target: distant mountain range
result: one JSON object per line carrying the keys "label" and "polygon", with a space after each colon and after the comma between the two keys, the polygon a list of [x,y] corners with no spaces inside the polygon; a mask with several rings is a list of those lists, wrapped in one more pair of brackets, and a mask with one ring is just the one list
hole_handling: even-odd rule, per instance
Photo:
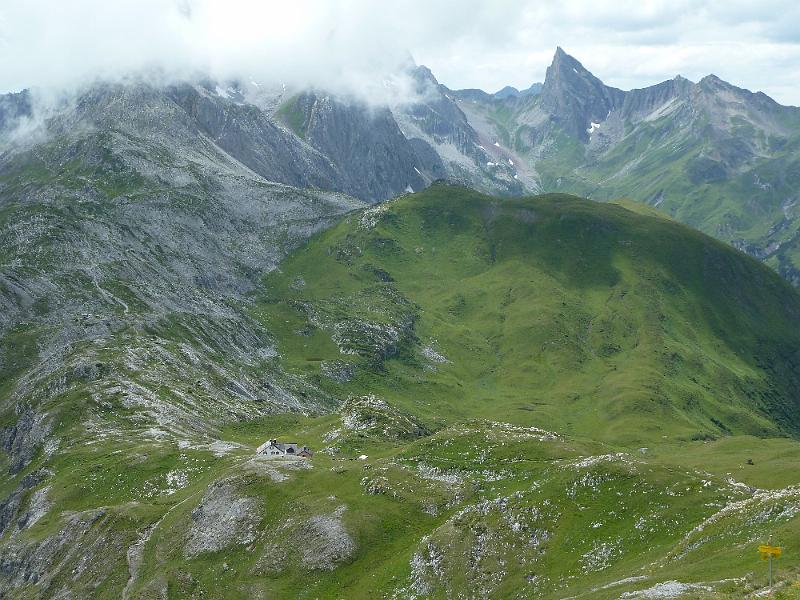
{"label": "distant mountain range", "polygon": [[[679,77],[647,88],[624,91],[606,85],[559,47],[543,82],[522,91],[507,86],[493,95],[480,90],[451,90],[439,83],[427,67],[412,67],[416,99],[377,109],[353,98],[336,97],[321,91],[288,90],[251,81],[219,83],[209,81],[158,88],[146,84],[96,85],[51,120],[51,134],[75,136],[65,121],[89,125],[145,146],[164,134],[158,123],[187,128],[266,180],[292,185],[340,191],[371,203],[424,187],[440,177],[502,196],[565,190],[602,201],[623,196],[646,203],[763,260],[796,285],[800,284],[800,198],[797,191],[800,174],[800,108],[781,106],[762,93],[750,93],[710,75],[695,83]],[[27,92],[0,97],[0,135],[33,111],[33,96]],[[7,172],[21,161],[7,143],[0,157],[0,171]],[[123,163],[128,146],[110,149]],[[136,133],[155,130],[151,140]]]}
{"label": "distant mountain range", "polygon": [[529,188],[544,191],[569,191],[600,200],[624,197],[648,203],[677,219],[728,242],[769,264],[796,285],[800,284],[799,189],[800,178],[800,109],[779,105],[763,93],[754,93],[735,87],[710,74],[696,84],[680,77],[647,88],[624,91],[605,85],[559,47],[538,95],[506,98],[452,95],[482,139],[500,140],[499,153],[515,162],[518,177]]}

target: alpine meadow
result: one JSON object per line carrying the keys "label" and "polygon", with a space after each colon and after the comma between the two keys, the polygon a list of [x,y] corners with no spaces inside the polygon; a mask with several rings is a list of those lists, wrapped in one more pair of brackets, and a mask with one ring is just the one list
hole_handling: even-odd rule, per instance
{"label": "alpine meadow", "polygon": [[770,0],[761,6],[688,0],[676,2],[402,2],[379,7],[366,2],[181,0],[107,3],[45,1],[0,7],[0,599],[198,599],[800,599],[800,138],[798,10],[792,3]]}

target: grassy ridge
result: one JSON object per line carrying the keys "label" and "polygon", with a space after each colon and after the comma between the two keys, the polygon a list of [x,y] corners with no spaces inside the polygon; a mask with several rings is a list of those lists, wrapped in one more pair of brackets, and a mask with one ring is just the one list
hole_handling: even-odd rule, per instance
{"label": "grassy ridge", "polygon": [[[258,310],[259,316],[277,334],[288,365],[337,393],[380,391],[399,404],[431,418],[456,419],[501,415],[510,422],[537,425],[580,436],[628,445],[645,444],[658,434],[673,439],[708,439],[735,433],[763,436],[797,432],[798,334],[792,325],[800,314],[800,302],[791,288],[759,263],[675,222],[638,215],[616,205],[601,205],[561,194],[501,202],[461,188],[438,186],[355,216],[319,236],[285,262],[267,281],[268,299]],[[352,364],[356,375],[350,382],[339,384],[322,375],[321,363],[345,360]],[[342,331],[348,337],[346,355],[340,354]],[[364,331],[352,331],[354,323],[369,323]],[[431,350],[445,359],[431,362]]]}

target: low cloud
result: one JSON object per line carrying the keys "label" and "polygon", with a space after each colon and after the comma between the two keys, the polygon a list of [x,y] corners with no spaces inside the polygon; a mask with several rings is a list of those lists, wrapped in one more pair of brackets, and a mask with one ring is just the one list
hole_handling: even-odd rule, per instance
{"label": "low cloud", "polygon": [[397,76],[413,54],[418,63],[427,64],[442,82],[453,88],[478,87],[493,91],[509,83],[521,87],[542,79],[556,44],[564,47],[609,84],[625,88],[645,86],[680,74],[696,80],[711,71],[737,85],[765,91],[781,102],[800,104],[796,82],[800,76],[800,37],[794,25],[800,21],[800,9],[794,2],[771,0],[755,3],[736,0],[655,0],[568,0],[559,2],[397,0],[389,3],[360,0],[295,0],[291,2],[232,0],[28,0],[0,6],[0,92],[32,87],[67,90],[97,79],[111,79],[140,74],[170,80],[205,75],[220,79],[246,78],[298,87],[315,86],[337,92],[356,93],[383,103],[403,94],[405,82]]}

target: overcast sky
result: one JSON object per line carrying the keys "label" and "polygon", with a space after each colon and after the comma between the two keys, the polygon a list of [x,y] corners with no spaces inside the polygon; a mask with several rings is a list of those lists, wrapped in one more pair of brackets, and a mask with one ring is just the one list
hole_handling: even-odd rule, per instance
{"label": "overcast sky", "polygon": [[521,88],[542,80],[556,46],[560,45],[608,84],[627,89],[649,85],[681,74],[695,81],[711,72],[736,85],[765,92],[783,104],[800,104],[800,2],[785,0],[668,0],[564,0],[557,2],[510,0],[396,0],[388,3],[375,0],[71,0],[0,0],[0,92],[31,86],[69,87],[97,77],[116,77],[145,69],[176,77],[198,71],[217,76],[249,76],[301,85],[379,88],[411,54],[417,62],[429,66],[441,82],[452,88],[479,87],[492,92],[508,84]]}

